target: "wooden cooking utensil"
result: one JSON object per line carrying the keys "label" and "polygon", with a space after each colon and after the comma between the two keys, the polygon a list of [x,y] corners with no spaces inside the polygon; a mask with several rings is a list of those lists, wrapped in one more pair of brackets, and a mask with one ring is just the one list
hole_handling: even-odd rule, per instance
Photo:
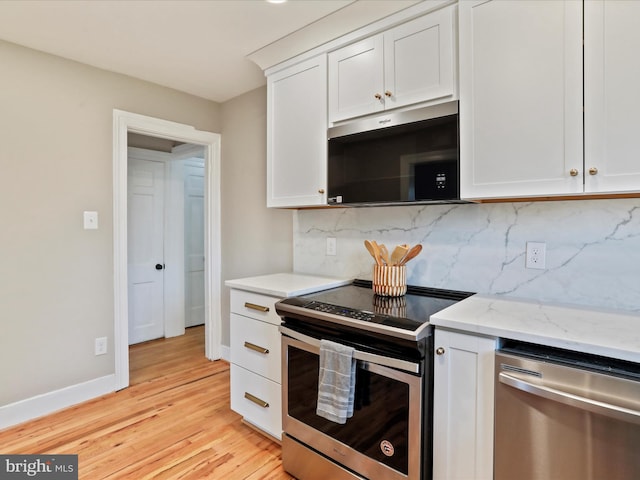
{"label": "wooden cooking utensil", "polygon": [[380,250],[378,244],[374,241],[370,241],[370,245],[372,246],[374,252],[374,256],[377,265],[382,265],[382,260],[380,254]]}
{"label": "wooden cooking utensil", "polygon": [[410,249],[406,256],[401,260],[400,265],[404,265],[405,264],[409,261],[417,256],[422,250],[422,244],[418,244],[416,245]]}
{"label": "wooden cooking utensil", "polygon": [[374,249],[374,252],[376,256],[376,262],[378,265],[382,265],[382,259],[381,259],[379,246],[375,240],[372,240],[371,243]]}
{"label": "wooden cooking utensil", "polygon": [[408,245],[404,244],[403,245],[399,245],[395,247],[391,255],[390,259],[391,265],[399,265],[401,260],[405,257],[409,250]]}
{"label": "wooden cooking utensil", "polygon": [[386,265],[391,265],[389,255],[387,248],[384,244],[380,244],[379,246],[380,254]]}
{"label": "wooden cooking utensil", "polygon": [[375,250],[373,246],[369,240],[365,240],[364,243],[366,248],[373,258],[376,259],[376,264],[377,262],[376,256],[375,254]]}

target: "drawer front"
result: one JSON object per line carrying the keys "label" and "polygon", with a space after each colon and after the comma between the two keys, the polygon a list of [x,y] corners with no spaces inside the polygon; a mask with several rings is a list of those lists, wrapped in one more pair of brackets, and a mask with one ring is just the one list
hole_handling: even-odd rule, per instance
{"label": "drawer front", "polygon": [[272,324],[252,319],[232,313],[230,328],[230,348],[231,362],[260,375],[268,378],[277,383],[281,383],[281,341],[278,327]]}
{"label": "drawer front", "polygon": [[244,419],[277,439],[281,439],[282,431],[281,390],[280,385],[234,364],[231,364],[231,408],[244,417]]}
{"label": "drawer front", "polygon": [[240,290],[232,289],[230,293],[230,308],[231,312],[277,325],[281,324],[281,320],[275,310],[274,305],[280,298]]}

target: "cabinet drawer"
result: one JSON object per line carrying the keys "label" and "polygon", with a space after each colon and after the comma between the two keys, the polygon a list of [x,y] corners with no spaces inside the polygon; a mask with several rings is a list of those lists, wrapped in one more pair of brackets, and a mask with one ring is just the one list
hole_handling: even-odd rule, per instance
{"label": "cabinet drawer", "polygon": [[281,324],[281,320],[275,310],[274,305],[280,298],[270,296],[261,294],[232,289],[230,293],[230,308],[231,312],[277,325]]}
{"label": "cabinet drawer", "polygon": [[277,326],[232,313],[230,329],[230,348],[231,362],[281,384],[281,349],[280,334]]}
{"label": "cabinet drawer", "polygon": [[260,376],[232,363],[231,365],[231,408],[244,417],[244,419],[277,439],[281,439],[282,429],[281,394],[281,386],[277,383]]}

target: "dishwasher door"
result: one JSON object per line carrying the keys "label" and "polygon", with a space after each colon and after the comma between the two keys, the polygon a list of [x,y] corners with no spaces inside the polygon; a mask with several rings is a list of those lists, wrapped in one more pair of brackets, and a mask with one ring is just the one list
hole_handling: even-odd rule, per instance
{"label": "dishwasher door", "polygon": [[[517,348],[509,352],[502,349],[496,353],[495,404],[495,480],[635,480],[640,479],[640,372],[635,364],[616,361],[613,369],[600,357],[594,357],[600,365],[595,369],[590,368],[590,357],[578,354],[574,362],[564,350],[558,359],[549,349],[541,354],[531,354],[527,346],[524,355],[520,355]],[[601,373],[614,370],[617,374]]]}

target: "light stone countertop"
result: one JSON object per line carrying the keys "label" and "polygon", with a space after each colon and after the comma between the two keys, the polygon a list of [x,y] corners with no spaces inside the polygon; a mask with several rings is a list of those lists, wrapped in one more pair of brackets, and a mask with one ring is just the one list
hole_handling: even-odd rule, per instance
{"label": "light stone countertop", "polygon": [[550,304],[527,300],[509,299],[500,296],[474,295],[433,315],[430,320],[433,325],[470,333],[517,340],[616,358],[640,363],[640,315],[613,310],[586,308],[572,305]]}
{"label": "light stone countertop", "polygon": [[231,288],[243,290],[278,297],[285,298],[297,296],[337,287],[351,283],[353,279],[347,278],[340,278],[292,273],[278,273],[273,274],[229,280],[225,281],[225,285]]}

